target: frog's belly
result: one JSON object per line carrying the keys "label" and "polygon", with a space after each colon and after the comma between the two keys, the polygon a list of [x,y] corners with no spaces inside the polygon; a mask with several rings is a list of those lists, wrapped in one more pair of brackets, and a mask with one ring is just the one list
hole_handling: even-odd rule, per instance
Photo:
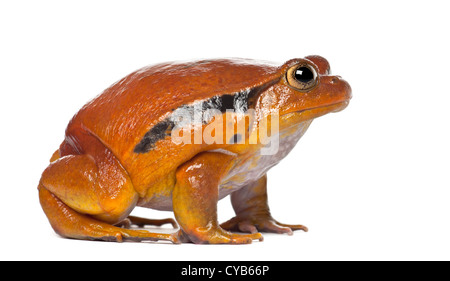
{"label": "frog's belly", "polygon": [[[225,177],[219,186],[219,199],[221,199],[233,192],[243,187],[256,181],[266,174],[268,170],[277,164],[284,158],[285,158],[297,143],[309,127],[311,121],[306,121],[293,128],[281,132],[272,138],[270,143],[263,149],[256,152],[256,154],[248,159],[244,160],[240,163],[227,175]],[[278,141],[278,147],[275,145]]]}

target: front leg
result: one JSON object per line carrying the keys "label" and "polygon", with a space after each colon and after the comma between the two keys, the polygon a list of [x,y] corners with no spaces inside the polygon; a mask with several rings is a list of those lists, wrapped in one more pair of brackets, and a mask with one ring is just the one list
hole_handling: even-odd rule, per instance
{"label": "front leg", "polygon": [[259,233],[245,235],[239,234],[234,234],[226,231],[220,227],[217,218],[218,188],[219,183],[224,174],[227,172],[232,161],[231,156],[218,153],[207,153],[201,154],[179,167],[176,174],[176,184],[172,194],[173,208],[175,216],[181,228],[180,236],[184,242],[187,239],[195,243],[202,244],[206,243],[211,244],[246,244],[251,242],[256,239],[262,240],[262,235]]}
{"label": "front leg", "polygon": [[229,230],[236,230],[244,232],[256,233],[258,230],[263,232],[286,233],[292,236],[293,230],[302,230],[306,232],[309,230],[304,225],[293,225],[283,224],[278,222],[272,218],[268,205],[267,194],[267,176],[265,175],[257,181],[231,194],[231,199],[233,207],[237,216],[222,224],[222,228]]}

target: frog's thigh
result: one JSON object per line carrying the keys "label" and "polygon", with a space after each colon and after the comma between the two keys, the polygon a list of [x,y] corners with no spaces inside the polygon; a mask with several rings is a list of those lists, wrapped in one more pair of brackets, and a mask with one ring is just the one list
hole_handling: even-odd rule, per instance
{"label": "frog's thigh", "polygon": [[102,162],[95,162],[95,158],[87,155],[69,155],[52,162],[43,174],[38,188],[41,205],[53,228],[61,236],[80,239],[88,239],[112,241],[121,241],[125,239],[137,241],[166,239],[176,243],[176,237],[168,234],[157,234],[144,231],[123,229],[112,225],[124,219],[131,211],[135,205],[138,197],[125,171],[115,159],[105,154]]}
{"label": "frog's thigh", "polygon": [[226,231],[221,228],[217,220],[218,187],[221,177],[227,172],[232,156],[216,153],[202,153],[192,159],[178,168],[176,176],[177,182],[172,195],[175,216],[181,228],[194,243],[209,243],[213,244],[234,243],[241,244],[246,243],[250,243],[255,239],[262,240],[262,235],[258,233],[246,235],[234,234]]}
{"label": "frog's thigh", "polygon": [[110,159],[101,163],[95,162],[94,158],[88,155],[69,155],[52,162],[44,172],[41,181],[42,185],[68,206],[78,212],[91,215],[103,221],[110,223],[117,223],[127,216],[134,206],[138,198],[129,178],[124,170],[115,161]]}

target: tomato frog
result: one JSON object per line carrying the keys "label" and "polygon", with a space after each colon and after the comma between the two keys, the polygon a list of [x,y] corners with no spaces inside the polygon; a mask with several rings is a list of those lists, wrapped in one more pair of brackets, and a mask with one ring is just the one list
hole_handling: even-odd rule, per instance
{"label": "tomato frog", "polygon": [[[79,239],[111,241],[151,241],[166,240],[175,243],[244,244],[263,239],[261,232],[285,233],[290,234],[295,230],[308,231],[305,226],[280,223],[271,216],[267,196],[267,171],[287,155],[305,132],[314,118],[344,109],[351,98],[351,89],[348,83],[339,76],[331,75],[329,61],[319,56],[308,56],[301,59],[292,59],[281,65],[249,59],[218,59],[163,63],[145,67],[132,73],[114,84],[87,104],[72,118],[67,127],[64,140],[43,173],[38,187],[40,203],[53,229],[63,237]],[[152,220],[128,215],[136,206],[174,212],[175,219]],[[217,215],[217,202],[229,194],[236,216],[220,225]],[[129,226],[161,225],[171,223],[177,230],[172,233],[160,233]]]}

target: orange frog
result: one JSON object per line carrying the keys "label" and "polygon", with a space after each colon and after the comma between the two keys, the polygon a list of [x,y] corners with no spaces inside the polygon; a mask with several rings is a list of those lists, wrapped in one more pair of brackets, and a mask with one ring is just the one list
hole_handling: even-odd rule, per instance
{"label": "orange frog", "polygon": [[[265,62],[243,59],[221,59],[186,62],[164,63],[143,68],[123,78],[86,105],[74,116],[67,127],[64,141],[54,154],[49,165],[42,175],[38,188],[41,205],[53,229],[63,237],[94,240],[119,241],[167,240],[176,243],[186,242],[218,244],[243,244],[262,239],[260,231],[292,234],[293,230],[307,230],[305,226],[282,224],[272,218],[267,201],[266,172],[287,155],[305,132],[314,118],[344,109],[351,98],[351,89],[348,83],[338,76],[331,76],[328,61],[319,56],[309,56],[303,59],[291,59],[281,66]],[[128,216],[135,206],[168,211],[173,211],[176,219],[154,220]],[[217,202],[229,194],[237,216],[220,225],[217,218]],[[173,233],[155,233],[128,227],[170,223],[179,229]]]}

